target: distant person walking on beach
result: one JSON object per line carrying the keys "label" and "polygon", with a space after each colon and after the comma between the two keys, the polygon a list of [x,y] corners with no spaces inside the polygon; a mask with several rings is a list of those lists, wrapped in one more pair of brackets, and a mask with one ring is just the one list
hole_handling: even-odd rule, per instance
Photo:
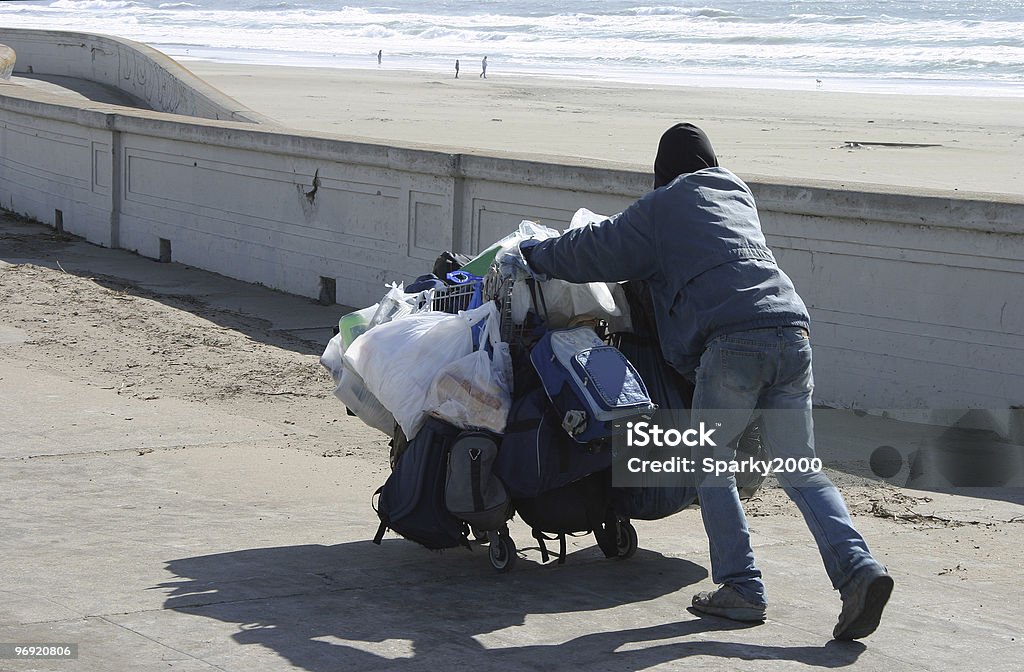
{"label": "distant person walking on beach", "polygon": [[378,65],[381,65],[382,59],[382,50],[379,50],[377,54],[377,57]]}
{"label": "distant person walking on beach", "polygon": [[484,56],[482,60],[482,71],[480,75],[481,78],[486,78],[487,64],[487,56]]}
{"label": "distant person walking on beach", "polygon": [[455,62],[455,76],[456,80],[459,76],[459,74],[460,64],[458,58]]}

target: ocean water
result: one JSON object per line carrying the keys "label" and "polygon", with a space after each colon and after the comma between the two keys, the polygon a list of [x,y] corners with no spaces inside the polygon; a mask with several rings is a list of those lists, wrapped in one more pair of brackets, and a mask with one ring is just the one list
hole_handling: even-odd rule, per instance
{"label": "ocean water", "polygon": [[1024,1],[936,0],[931,2],[719,0],[644,3],[639,0],[370,0],[42,0],[0,3],[0,26],[69,29],[113,34],[147,43],[175,57],[251,63],[411,69],[452,73],[455,59],[460,59],[463,75],[477,75],[483,55],[488,56],[488,75],[527,74],[649,83],[797,88],[828,88],[832,90],[1024,96]]}

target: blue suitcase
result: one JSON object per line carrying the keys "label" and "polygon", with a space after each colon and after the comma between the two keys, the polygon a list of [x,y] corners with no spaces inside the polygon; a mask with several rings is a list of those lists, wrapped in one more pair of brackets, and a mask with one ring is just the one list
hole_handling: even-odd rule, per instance
{"label": "blue suitcase", "polygon": [[546,393],[556,410],[563,429],[578,443],[607,442],[611,437],[627,432],[627,423],[650,419],[657,407],[651,400],[643,381],[633,366],[617,348],[607,345],[588,326],[571,329],[548,331],[534,346],[530,354],[531,361],[539,376]]}

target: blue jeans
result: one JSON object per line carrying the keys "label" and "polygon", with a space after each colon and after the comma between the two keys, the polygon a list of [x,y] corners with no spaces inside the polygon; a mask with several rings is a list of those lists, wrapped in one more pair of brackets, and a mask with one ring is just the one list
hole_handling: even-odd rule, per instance
{"label": "blue jeans", "polygon": [[[727,446],[744,430],[756,408],[762,417],[762,437],[768,458],[815,458],[813,429],[811,348],[806,330],[796,327],[781,327],[733,333],[719,337],[709,343],[696,370],[692,422],[695,427],[702,421],[715,429],[714,440],[718,447],[695,448],[698,470],[704,457],[731,461],[736,453]],[[854,528],[841,494],[823,472],[810,469],[776,472],[776,477],[802,514],[816,542],[826,570],[834,587],[841,590],[850,578],[863,567],[875,563],[861,534]],[[755,565],[747,524],[732,474],[713,475],[700,472],[698,491],[704,525],[709,538],[712,573],[714,583],[732,585],[747,601],[762,604],[767,602],[760,571]]]}

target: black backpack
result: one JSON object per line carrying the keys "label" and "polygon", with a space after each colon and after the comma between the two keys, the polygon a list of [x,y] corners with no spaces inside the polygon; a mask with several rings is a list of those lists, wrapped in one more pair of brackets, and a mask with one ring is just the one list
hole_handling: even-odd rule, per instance
{"label": "black backpack", "polygon": [[373,542],[379,545],[386,530],[390,529],[405,538],[416,542],[432,550],[468,546],[468,527],[449,512],[445,502],[445,486],[448,470],[449,449],[462,430],[435,418],[428,418],[423,426],[394,462],[392,472],[384,484],[374,494],[379,495],[376,510],[381,522]]}
{"label": "black backpack", "polygon": [[[611,469],[606,469],[533,497],[514,500],[515,509],[522,521],[531,527],[533,536],[538,542],[544,563],[548,561],[549,555],[545,541],[555,541],[559,542],[558,564],[564,564],[566,556],[566,537],[592,532],[595,536],[599,546],[606,557],[629,557],[636,549],[635,532],[627,521],[617,516],[614,510],[610,485]],[[623,539],[623,534],[632,534],[632,539]]]}

